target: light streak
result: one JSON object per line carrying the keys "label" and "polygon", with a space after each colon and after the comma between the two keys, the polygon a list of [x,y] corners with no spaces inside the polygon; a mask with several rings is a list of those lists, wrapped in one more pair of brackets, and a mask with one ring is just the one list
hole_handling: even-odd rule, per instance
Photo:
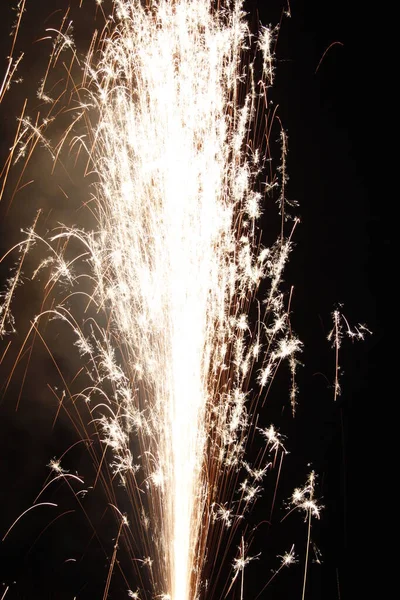
{"label": "light streak", "polygon": [[[57,162],[65,144],[87,150],[87,171],[97,176],[90,208],[98,221],[95,231],[64,227],[43,240],[33,226],[21,248],[21,259],[5,293],[1,319],[3,331],[12,323],[10,307],[28,249],[42,243],[49,253],[32,275],[33,280],[48,271],[42,310],[33,320],[30,333],[47,345],[39,326],[50,317],[67,323],[75,333],[75,344],[91,383],[73,397],[60,372],[65,389],[58,398],[60,411],[66,398],[87,403],[97,434],[112,453],[110,469],[125,484],[131,504],[133,524],[122,514],[104,592],[107,597],[120,540],[125,530],[140,531],[140,544],[130,541],[133,559],[148,567],[152,597],[186,600],[198,598],[205,586],[203,579],[210,543],[220,545],[225,529],[237,529],[245,512],[263,489],[260,484],[269,471],[270,461],[251,466],[243,460],[248,436],[253,429],[258,402],[265,395],[282,360],[289,360],[293,374],[301,344],[291,331],[287,304],[279,286],[290,251],[293,223],[286,238],[286,135],[281,133],[282,161],[280,180],[263,181],[266,190],[280,189],[278,201],[282,224],[277,243],[269,249],[262,247],[258,222],[263,210],[259,183],[268,157],[263,142],[258,148],[250,136],[273,77],[273,31],[262,27],[257,44],[262,56],[262,76],[259,83],[254,77],[255,62],[243,62],[245,50],[256,46],[246,24],[242,0],[232,0],[215,9],[208,0],[153,1],[150,8],[137,0],[114,0],[113,13],[98,44],[94,41],[85,64],[82,85],[73,84],[79,106],[60,143],[54,148],[44,135],[56,109],[46,88],[49,70],[40,86],[39,99],[52,106],[47,118],[31,120],[23,116],[13,153],[23,158],[40,140]],[[62,50],[73,50],[69,24],[65,19],[63,31],[58,33],[49,65],[57,65]],[[272,426],[259,430],[266,441],[264,456],[286,452],[280,436]],[[242,595],[244,567],[255,557],[246,557],[243,537],[239,558],[235,560],[229,592],[240,571]],[[269,282],[266,295],[259,300],[259,316],[255,323],[249,316],[250,307],[264,279]],[[54,480],[82,479],[65,473],[59,461],[53,461]],[[75,298],[85,299],[85,313],[80,321],[70,306]],[[254,373],[258,380],[260,391],[250,393],[248,387]],[[73,135],[80,124],[87,123],[86,135]],[[71,289],[65,296],[54,301],[57,289]],[[236,478],[243,469],[246,477],[235,490]],[[71,259],[70,247],[82,247]],[[290,398],[295,409],[295,385]]]}
{"label": "light streak", "polygon": [[26,514],[32,510],[37,507],[46,506],[58,507],[57,506],[57,504],[47,502],[43,502],[41,503],[35,504],[23,512],[14,522],[9,528],[5,534],[2,539],[3,542],[7,537],[18,521]]}

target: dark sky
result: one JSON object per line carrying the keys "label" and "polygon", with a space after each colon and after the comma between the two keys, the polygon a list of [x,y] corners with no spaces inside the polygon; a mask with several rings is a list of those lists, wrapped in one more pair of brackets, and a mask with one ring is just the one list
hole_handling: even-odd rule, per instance
{"label": "dark sky", "polygon": [[[378,64],[371,46],[371,32],[378,18],[376,11],[345,0],[294,0],[291,4],[291,17],[282,20],[276,51],[276,79],[271,96],[289,138],[288,169],[289,173],[288,198],[298,201],[301,221],[294,236],[295,248],[284,280],[294,288],[292,325],[304,344],[299,380],[299,407],[294,421],[286,408],[279,414],[285,385],[278,381],[275,402],[262,416],[268,424],[272,414],[281,420],[276,423],[287,436],[288,454],[277,498],[273,524],[255,537],[252,553],[263,552],[259,560],[248,566],[245,600],[253,600],[278,564],[277,556],[289,549],[293,538],[299,563],[281,573],[260,597],[275,600],[301,597],[307,531],[301,514],[280,522],[286,513],[284,503],[295,487],[302,486],[311,468],[318,473],[317,497],[324,506],[320,522],[313,522],[308,583],[305,597],[309,600],[348,600],[362,596],[363,585],[369,585],[364,572],[374,549],[366,523],[370,523],[363,489],[370,484],[370,467],[373,442],[369,432],[371,412],[379,419],[384,410],[379,409],[385,386],[378,377],[383,363],[384,293],[387,283],[387,259],[392,249],[384,202],[372,192],[372,181],[379,177],[382,147],[378,118],[380,99],[372,80]],[[53,518],[44,508],[41,515],[29,516],[0,547],[0,585],[10,586],[6,600],[50,598],[65,600],[102,598],[108,562],[96,541],[85,551],[91,534],[82,515],[77,517],[72,533],[58,524],[36,539]],[[51,364],[39,353],[22,396],[20,410],[14,412],[20,388],[12,384],[0,402],[0,538],[17,516],[30,506],[48,474],[46,463],[74,441],[74,434],[62,421],[53,433],[51,428],[54,412],[43,399],[48,381],[56,381]],[[35,88],[43,59],[33,41],[42,35],[44,19],[58,6],[67,6],[61,0],[28,0],[18,48],[26,50],[26,59],[21,68],[26,83],[19,89]],[[366,323],[374,335],[357,344],[344,340],[340,357],[342,396],[333,402],[334,355],[326,338],[332,326],[331,313],[339,304],[351,324]],[[0,212],[1,255],[18,237],[20,227],[31,224],[35,203],[25,193],[23,209],[17,197],[7,215],[8,195],[4,195]],[[0,109],[1,160],[5,159],[25,92],[12,89]],[[284,3],[261,1],[248,3],[249,8],[256,7],[263,24],[278,23]],[[1,58],[7,55],[12,14],[6,4],[0,8]],[[266,497],[259,501],[249,519],[250,527],[270,517],[271,490],[266,490]],[[109,556],[112,549],[108,532],[116,529],[90,505]],[[82,22],[76,26],[76,34],[83,42],[91,36],[91,19],[82,10]],[[110,599],[124,599],[126,587],[116,576]],[[41,201],[48,207],[56,193],[49,183],[49,189],[40,189]],[[24,302],[33,307],[37,298],[22,299],[17,307],[22,320],[26,319]],[[79,564],[63,563],[66,556],[81,556]],[[72,501],[59,496],[56,500],[68,511]],[[76,451],[77,464],[84,470],[86,458]],[[73,368],[60,350],[59,359],[67,370]],[[3,391],[7,373],[0,369],[0,387]],[[0,278],[6,280],[6,267],[1,267]]]}

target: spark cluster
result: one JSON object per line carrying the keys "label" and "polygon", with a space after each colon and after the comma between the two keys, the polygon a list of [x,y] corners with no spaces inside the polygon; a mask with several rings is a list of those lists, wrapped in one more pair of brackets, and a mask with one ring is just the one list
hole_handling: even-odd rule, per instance
{"label": "spark cluster", "polygon": [[[74,332],[76,348],[90,382],[72,401],[86,403],[97,433],[106,448],[112,476],[124,485],[133,511],[122,516],[114,557],[122,535],[134,560],[147,568],[146,585],[152,597],[185,600],[200,597],[207,585],[204,574],[211,546],[220,544],[225,531],[238,528],[245,513],[262,491],[262,484],[278,454],[287,452],[275,427],[255,428],[255,415],[281,362],[288,359],[293,376],[301,344],[290,328],[288,303],[281,291],[282,274],[291,249],[290,236],[286,237],[284,189],[286,142],[283,132],[281,180],[262,181],[268,156],[265,143],[251,139],[256,119],[266,119],[266,93],[273,80],[273,31],[264,27],[255,41],[246,23],[242,0],[228,0],[215,8],[210,0],[160,0],[146,4],[137,0],[116,0],[100,39],[94,40],[83,66],[82,82],[73,88],[79,103],[73,120],[61,142],[54,148],[44,136],[55,109],[40,123],[23,116],[13,152],[21,159],[31,143],[42,142],[56,162],[66,143],[87,151],[87,171],[95,175],[89,207],[97,222],[93,230],[62,227],[45,239],[33,227],[19,246],[21,259],[4,295],[1,332],[12,326],[11,305],[26,254],[34,244],[47,247],[47,254],[31,277],[46,277],[44,309],[33,319],[30,334],[39,336],[41,323],[50,318],[66,322]],[[259,224],[266,192],[280,188],[278,203],[283,225],[275,245],[263,247]],[[244,458],[249,433],[252,429],[266,441],[262,464],[250,465]],[[55,65],[62,50],[73,50],[69,24],[57,35],[51,61]],[[250,47],[261,53],[262,77],[254,77],[256,61],[243,60]],[[251,559],[243,551],[234,564],[233,582]],[[305,510],[312,510],[306,488],[292,501]],[[60,461],[50,463],[55,478],[69,478]],[[40,100],[54,106],[44,78],[39,91]],[[79,317],[70,306],[76,297],[84,307]],[[294,561],[292,551],[281,559],[285,565]],[[260,389],[249,390],[249,383],[256,378]],[[257,306],[258,317],[252,320],[249,308]],[[296,389],[293,383],[291,400],[294,411]],[[69,290],[60,297],[55,295],[55,289]],[[131,598],[141,598],[139,590],[130,592]],[[84,124],[86,133],[73,133]],[[71,259],[70,247],[79,249]],[[260,285],[267,291],[259,298]]]}

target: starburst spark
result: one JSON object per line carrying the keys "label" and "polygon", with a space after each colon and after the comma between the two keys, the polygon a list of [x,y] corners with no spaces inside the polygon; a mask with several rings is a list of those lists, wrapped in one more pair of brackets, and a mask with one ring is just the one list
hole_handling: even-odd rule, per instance
{"label": "starburst spark", "polygon": [[[199,596],[212,526],[231,527],[263,489],[246,480],[240,485],[241,499],[233,511],[229,503],[234,491],[230,472],[244,468],[257,483],[264,477],[270,464],[251,466],[242,460],[260,392],[253,400],[248,389],[249,375],[255,367],[262,388],[270,383],[281,360],[291,360],[302,348],[289,326],[289,312],[279,286],[291,246],[281,231],[276,247],[262,248],[256,223],[261,214],[261,196],[255,187],[266,160],[264,150],[248,143],[260,100],[273,77],[271,44],[276,33],[263,28],[258,46],[263,53],[263,75],[259,90],[253,80],[254,63],[244,63],[242,54],[254,43],[245,20],[242,0],[228,0],[218,9],[208,0],[160,0],[148,6],[138,0],[114,0],[114,11],[96,51],[92,49],[85,63],[82,86],[77,87],[80,111],[74,122],[96,122],[87,129],[89,167],[97,178],[92,206],[98,225],[96,232],[64,228],[45,242],[32,230],[24,247],[42,242],[52,251],[35,272],[50,270],[45,288],[49,296],[55,286],[80,287],[79,263],[89,264],[92,287],[87,304],[106,315],[107,327],[79,325],[64,299],[44,311],[33,320],[32,330],[39,335],[40,320],[47,315],[71,324],[79,353],[87,358],[91,385],[78,395],[87,402],[100,438],[113,455],[112,472],[122,480],[138,513],[143,549],[141,563],[149,568],[153,597],[187,600]],[[266,314],[253,326],[248,317],[249,305],[263,280],[271,282],[264,302]],[[25,119],[24,133],[41,140],[56,160],[67,135],[55,151],[43,136],[44,129]],[[274,427],[260,429],[269,451],[285,450]],[[68,26],[65,34],[58,33],[52,57],[55,63],[61,50],[72,49]],[[71,260],[64,255],[71,241],[81,245],[84,250]],[[251,559],[243,555],[233,566],[237,574]],[[87,143],[83,135],[72,139],[72,146]],[[45,78],[40,87],[41,98],[48,98]],[[63,476],[60,464],[54,461],[51,468]],[[284,188],[278,203],[284,216]],[[10,321],[11,295],[4,310]],[[20,147],[27,147],[21,134]]]}

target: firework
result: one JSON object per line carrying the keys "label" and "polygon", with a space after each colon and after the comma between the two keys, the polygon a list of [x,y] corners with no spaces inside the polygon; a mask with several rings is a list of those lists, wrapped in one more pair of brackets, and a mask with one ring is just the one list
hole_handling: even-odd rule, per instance
{"label": "firework", "polygon": [[[96,222],[95,228],[60,227],[45,238],[39,234],[36,222],[19,245],[20,259],[4,295],[0,317],[3,334],[13,326],[11,304],[30,249],[42,246],[48,251],[32,274],[32,280],[45,279],[41,310],[33,319],[16,362],[34,337],[46,344],[46,329],[52,319],[69,324],[74,337],[73,347],[79,355],[85,384],[77,393],[61,374],[62,392],[52,389],[59,405],[57,415],[69,402],[71,417],[81,438],[99,437],[105,449],[100,457],[91,449],[95,469],[117,514],[119,526],[104,594],[107,598],[119,544],[125,544],[145,597],[185,600],[210,596],[219,574],[213,554],[238,533],[243,516],[262,491],[262,482],[272,464],[280,465],[286,449],[275,427],[256,428],[257,405],[263,400],[281,362],[288,359],[293,377],[291,401],[294,412],[296,403],[295,371],[301,344],[290,327],[288,302],[279,288],[291,247],[290,239],[296,220],[287,223],[285,191],[286,179],[286,135],[281,131],[281,167],[277,177],[265,178],[269,147],[262,140],[267,134],[266,92],[273,79],[273,30],[262,27],[255,41],[248,28],[241,0],[212,5],[208,0],[162,0],[146,5],[141,1],[115,0],[112,13],[99,39],[95,37],[82,67],[83,76],[53,101],[49,81],[63,51],[71,51],[69,78],[77,61],[67,18],[55,36],[49,67],[38,91],[39,100],[50,105],[49,114],[31,120],[22,114],[11,158],[29,157],[40,141],[57,164],[65,148],[86,156],[86,173],[93,178],[91,197],[86,202]],[[276,190],[282,225],[275,245],[263,247],[258,223],[265,195]],[[294,507],[306,510],[309,519],[319,511],[309,484],[293,499]],[[53,120],[69,114],[73,105],[73,117],[57,145],[50,142],[46,132]],[[266,443],[256,465],[245,461],[246,441],[255,433]],[[243,539],[226,594],[241,573],[242,596],[244,567],[254,558],[247,555]],[[52,461],[50,483],[75,477],[63,470],[62,461]],[[130,508],[121,510],[113,485],[117,481],[124,485]],[[293,549],[282,557],[282,566],[295,561]],[[243,59],[250,48],[255,51],[253,61]],[[254,379],[259,383],[258,391],[248,389]],[[253,136],[263,119],[262,135]],[[257,318],[250,317],[252,304],[256,307]]]}

